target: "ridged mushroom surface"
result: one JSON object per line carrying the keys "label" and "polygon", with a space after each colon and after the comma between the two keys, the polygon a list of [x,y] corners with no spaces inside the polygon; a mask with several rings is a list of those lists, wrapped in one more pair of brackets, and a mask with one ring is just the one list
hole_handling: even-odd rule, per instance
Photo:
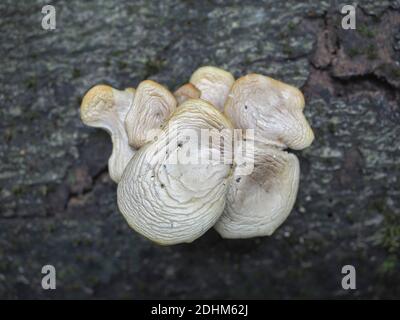
{"label": "ridged mushroom surface", "polygon": [[[187,139],[188,130],[200,137],[202,129],[208,130],[212,129],[222,132],[226,129],[232,129],[231,123],[217,110],[206,101],[193,99],[185,102],[175,111],[159,135],[151,142],[143,146],[135,155],[129,163],[118,186],[118,207],[131,227],[146,237],[160,244],[167,245],[194,241],[214,225],[224,210],[226,194],[232,174],[231,165],[222,163],[219,158],[223,152],[219,143],[199,146],[199,141],[195,139]],[[187,156],[188,150],[197,150],[198,157],[202,161],[187,162]],[[210,159],[210,153],[215,157]]]}
{"label": "ridged mushroom surface", "polygon": [[309,146],[315,137],[312,130],[303,114],[304,104],[304,98],[301,92],[296,88],[268,77],[256,74],[250,74],[236,80],[227,99],[224,112],[232,122],[235,128],[248,129],[253,129],[254,152],[246,156],[254,160],[254,170],[248,175],[241,175],[239,166],[235,167],[233,183],[230,185],[225,212],[217,223],[215,228],[224,238],[245,238],[270,235],[282,224],[290,213],[295,203],[300,177],[300,171],[299,162],[296,156],[282,150],[288,148],[300,150]]}
{"label": "ridged mushroom surface", "polygon": [[277,145],[283,148],[288,147],[297,150],[303,149],[309,146],[315,137],[312,130],[303,114],[304,104],[304,98],[302,93],[296,88],[281,82],[265,76],[257,74],[250,74],[236,80],[230,92],[226,102],[224,112],[233,123],[235,128],[250,129],[255,129],[255,140],[265,144],[272,144]]}
{"label": "ridged mushroom surface", "polygon": [[129,143],[134,148],[138,149],[148,142],[150,131],[155,129],[159,129],[174,111],[177,105],[176,99],[170,91],[161,85],[151,80],[145,80],[140,83],[136,90],[133,104],[128,113],[125,120],[125,127],[128,135]]}
{"label": "ridged mushroom surface", "polygon": [[265,146],[260,147],[256,144],[254,150],[254,168],[251,174],[247,175],[238,174],[237,170],[234,171],[234,176],[227,195],[227,203],[224,213],[214,227],[223,238],[246,238],[270,235],[283,223],[291,211],[295,201],[298,189],[300,168],[298,160],[296,156],[273,147]]}
{"label": "ridged mushroom surface", "polygon": [[186,83],[177,89],[174,93],[174,95],[177,101],[178,105],[179,105],[186,101],[190,99],[195,99],[200,98],[201,93],[194,85],[190,83]]}
{"label": "ridged mushroom surface", "polygon": [[223,111],[225,102],[228,96],[228,94],[235,80],[232,74],[222,69],[210,66],[206,66],[198,69],[194,72],[190,79],[190,83],[194,85],[201,93],[200,98],[210,103],[223,113]]}

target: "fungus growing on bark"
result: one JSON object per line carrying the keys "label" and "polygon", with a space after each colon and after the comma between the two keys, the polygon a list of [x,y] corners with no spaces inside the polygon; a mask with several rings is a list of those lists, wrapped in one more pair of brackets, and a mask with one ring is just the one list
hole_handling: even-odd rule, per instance
{"label": "fungus growing on bark", "polygon": [[[137,89],[129,88],[122,91],[103,85],[98,85],[88,91],[81,104],[81,117],[84,123],[90,126],[103,128],[110,133],[113,144],[113,151],[108,163],[111,178],[118,183],[118,206],[129,225],[138,232],[153,241],[165,245],[190,242],[198,238],[213,226],[223,238],[245,238],[270,235],[285,221],[294,205],[298,189],[300,173],[299,162],[296,156],[283,150],[289,148],[298,150],[308,147],[314,139],[314,134],[303,114],[304,97],[298,89],[268,77],[256,74],[250,74],[235,80],[229,72],[213,67],[202,67],[195,71],[190,80],[172,94],[168,89],[151,80],[142,81]],[[199,142],[205,131],[207,135],[205,144]],[[237,135],[234,129],[241,131],[237,139],[230,140]],[[227,154],[234,162],[225,162]],[[244,145],[252,145],[241,152]]]}

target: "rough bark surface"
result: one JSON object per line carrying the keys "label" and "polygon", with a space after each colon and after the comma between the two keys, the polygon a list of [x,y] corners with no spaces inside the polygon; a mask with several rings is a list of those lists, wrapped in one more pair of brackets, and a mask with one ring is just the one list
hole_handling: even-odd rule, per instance
{"label": "rough bark surface", "polygon": [[[400,1],[357,1],[357,30],[342,30],[341,25],[340,2],[308,1],[185,1],[53,1],[57,11],[57,30],[45,31],[41,27],[43,1],[6,1],[0,3],[0,140],[0,298],[7,298],[377,298],[400,298]],[[98,83],[106,83],[118,88],[136,87],[140,80],[148,78],[158,81],[173,89],[186,82],[197,67],[210,64],[225,68],[238,76],[251,72],[268,75],[301,88],[306,97],[306,115],[315,131],[316,140],[310,148],[298,153],[302,170],[299,195],[294,210],[283,226],[271,237],[242,240],[222,240],[213,229],[192,244],[164,247],[157,246],[130,230],[116,206],[116,187],[108,177],[107,162],[111,149],[109,136],[102,131],[85,127],[79,119],[80,100],[87,89]],[[41,267],[50,263],[57,268],[57,290],[47,292],[41,288]],[[341,286],[342,265],[353,264],[357,271],[357,290],[344,291]]]}

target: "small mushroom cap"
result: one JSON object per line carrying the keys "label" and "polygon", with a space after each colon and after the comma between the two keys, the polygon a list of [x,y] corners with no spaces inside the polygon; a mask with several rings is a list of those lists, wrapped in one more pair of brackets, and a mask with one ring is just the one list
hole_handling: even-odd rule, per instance
{"label": "small mushroom cap", "polygon": [[228,191],[226,208],[223,214],[214,227],[223,238],[246,238],[270,235],[284,222],[291,211],[295,202],[299,183],[299,163],[296,156],[280,150],[274,147],[268,147],[264,146],[260,148],[256,146],[254,157],[255,164],[253,172],[249,175],[238,175],[235,170],[233,179]]}
{"label": "small mushroom cap", "polygon": [[201,93],[200,98],[210,103],[222,112],[223,111],[225,102],[228,96],[229,91],[231,88],[235,80],[232,74],[222,69],[210,66],[206,66],[198,69],[191,75],[190,81]]}
{"label": "small mushroom cap", "polygon": [[178,105],[179,105],[186,101],[187,100],[192,99],[196,99],[200,98],[200,92],[195,86],[190,83],[186,83],[179,88],[174,92],[174,95],[177,101]]}
{"label": "small mushroom cap", "polygon": [[302,112],[304,108],[304,98],[301,92],[296,88],[266,76],[255,74],[250,74],[236,80],[230,92],[225,105],[225,113],[233,123],[236,128],[251,129],[255,129],[255,137],[256,141],[265,143],[272,140],[279,144],[298,150],[308,147],[312,142],[314,138],[313,132]]}
{"label": "small mushroom cap", "polygon": [[149,132],[154,129],[159,129],[170,116],[175,109],[177,104],[176,100],[170,91],[161,85],[151,80],[145,80],[139,84],[136,90],[132,108],[130,108],[125,120],[125,126],[128,134],[129,144],[134,148],[138,149],[148,142]]}
{"label": "small mushroom cap", "polygon": [[126,116],[133,102],[135,89],[129,88],[122,91],[115,89],[110,86],[101,84],[93,87],[86,93],[82,100],[80,111],[82,121],[89,126],[99,127],[103,128],[110,121],[113,123],[115,121],[114,116],[118,117],[120,121],[124,122]]}
{"label": "small mushroom cap", "polygon": [[129,109],[132,106],[134,94],[130,90],[120,91],[106,85],[96,85],[87,92],[82,101],[80,111],[82,121],[89,126],[101,128],[107,131],[111,137],[113,145],[113,150],[108,162],[109,173],[113,181],[118,183],[128,162],[133,157],[134,151],[128,146],[128,138],[124,126],[124,120]]}
{"label": "small mushroom cap", "polygon": [[101,119],[107,119],[109,112],[114,112],[114,102],[113,91],[112,87],[105,85],[96,85],[87,92],[83,98],[81,104],[80,112],[82,121],[86,124],[90,125],[99,121],[101,122]]}
{"label": "small mushroom cap", "polygon": [[131,227],[141,234],[153,241],[164,245],[168,245],[186,242],[191,242],[199,237],[213,226],[222,213],[225,205],[225,198],[232,170],[230,165],[218,162],[183,163],[182,156],[189,150],[197,150],[201,159],[206,160],[208,152],[219,155],[222,151],[213,145],[210,149],[198,145],[198,141],[192,139],[188,140],[185,131],[190,129],[200,135],[201,129],[210,129],[221,130],[225,128],[231,129],[231,124],[221,113],[205,101],[192,99],[185,102],[175,111],[157,139],[148,143],[139,150],[129,163],[118,186],[118,207]]}

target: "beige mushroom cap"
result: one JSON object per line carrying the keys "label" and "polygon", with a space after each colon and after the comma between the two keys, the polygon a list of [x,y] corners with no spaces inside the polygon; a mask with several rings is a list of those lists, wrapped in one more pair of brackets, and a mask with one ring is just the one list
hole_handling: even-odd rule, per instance
{"label": "beige mushroom cap", "polygon": [[154,129],[159,129],[169,117],[176,108],[177,103],[174,97],[170,91],[161,85],[151,80],[145,80],[140,83],[136,90],[132,108],[129,111],[125,120],[125,126],[128,136],[129,144],[134,148],[138,149],[148,142],[149,132]]}
{"label": "beige mushroom cap", "polygon": [[228,94],[235,80],[232,74],[222,69],[210,66],[206,66],[198,69],[191,75],[190,81],[201,93],[200,98],[210,103],[222,112],[223,111],[225,102],[228,96]]}
{"label": "beige mushroom cap", "polygon": [[192,99],[196,99],[200,98],[201,93],[195,86],[190,83],[186,83],[177,89],[174,93],[174,95],[177,101],[178,105],[179,105],[186,101],[187,100]]}
{"label": "beige mushroom cap", "polygon": [[214,227],[220,235],[225,238],[246,238],[270,235],[286,220],[292,209],[296,198],[299,182],[299,175],[300,171],[298,159],[295,155],[285,152],[273,147],[259,146],[255,145],[254,161],[255,163],[253,172],[249,175],[240,175],[235,168],[233,180],[228,191],[226,208],[223,214]]}
{"label": "beige mushroom cap", "polygon": [[313,132],[303,114],[304,104],[304,98],[302,94],[298,89],[284,83],[262,75],[254,74],[250,74],[236,80],[230,92],[226,102],[224,112],[231,120],[236,128],[251,129],[255,129],[255,140],[261,142],[266,143],[273,141],[283,146],[298,150],[308,147],[312,142],[314,138]]}
{"label": "beige mushroom cap", "polygon": [[118,90],[106,85],[96,85],[86,93],[82,101],[80,111],[81,118],[84,123],[89,126],[101,128],[107,131],[111,137],[113,145],[113,150],[108,162],[109,173],[113,181],[118,183],[127,164],[134,154],[134,150],[129,147],[127,135],[124,126],[124,120],[133,102],[134,97],[134,93],[128,90],[122,91]]}
{"label": "beige mushroom cap", "polygon": [[[209,148],[199,147],[198,142],[193,139],[187,140],[186,130],[194,131],[200,136],[201,129],[209,129],[222,130],[226,128],[232,128],[230,122],[218,111],[205,101],[192,99],[185,102],[176,110],[160,134],[155,140],[144,145],[135,155],[129,163],[118,186],[118,207],[131,227],[141,234],[153,241],[165,245],[169,245],[186,242],[191,242],[199,237],[213,226],[224,210],[226,195],[232,170],[230,165],[219,162],[206,161],[209,153],[220,155],[222,151],[214,144]],[[206,162],[194,163],[186,163],[182,161],[184,153],[193,148],[198,151],[199,158]]]}

